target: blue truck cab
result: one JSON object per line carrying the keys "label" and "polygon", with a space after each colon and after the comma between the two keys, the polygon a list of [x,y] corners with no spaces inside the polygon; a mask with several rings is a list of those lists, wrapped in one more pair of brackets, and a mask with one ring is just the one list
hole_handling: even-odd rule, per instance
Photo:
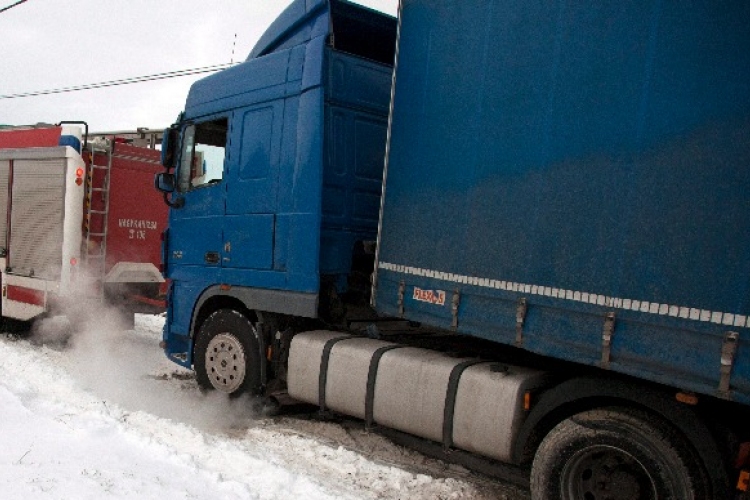
{"label": "blue truck cab", "polygon": [[396,30],[395,19],[345,1],[297,0],[266,31],[245,62],[199,81],[191,87],[184,112],[163,149],[172,159],[173,173],[166,174],[173,187],[169,228],[164,245],[165,276],[171,280],[164,339],[168,356],[186,367],[193,365],[193,331],[213,312],[234,302],[256,310],[310,318],[318,317],[321,293],[335,296],[367,287],[370,269],[363,270],[364,283],[352,283],[348,277],[353,263],[372,261],[371,250],[376,237]]}

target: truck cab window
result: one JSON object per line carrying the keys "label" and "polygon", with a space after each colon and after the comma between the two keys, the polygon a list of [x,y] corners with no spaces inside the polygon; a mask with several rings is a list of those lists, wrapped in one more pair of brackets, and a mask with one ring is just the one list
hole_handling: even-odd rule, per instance
{"label": "truck cab window", "polygon": [[190,125],[183,131],[183,144],[178,186],[179,191],[184,192],[203,186],[221,181],[223,175],[227,138],[228,122],[226,118]]}

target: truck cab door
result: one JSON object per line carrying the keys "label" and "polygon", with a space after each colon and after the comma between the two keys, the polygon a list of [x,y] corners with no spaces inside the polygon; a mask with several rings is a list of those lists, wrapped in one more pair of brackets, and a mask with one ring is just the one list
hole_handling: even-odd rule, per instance
{"label": "truck cab door", "polygon": [[212,267],[218,273],[223,245],[222,229],[225,210],[226,187],[223,181],[225,164],[227,158],[228,118],[221,118],[189,124],[182,131],[182,149],[177,170],[177,198],[181,206],[171,211],[170,225],[172,229],[169,245],[168,259],[175,278],[193,276],[188,279],[213,279]]}
{"label": "truck cab door", "polygon": [[224,229],[224,252],[222,265],[229,269],[271,269],[273,265],[273,244],[277,202],[282,129],[284,110],[284,100],[279,99],[237,111],[235,115],[236,126],[232,132],[232,144],[236,144],[236,153],[228,163],[227,173],[226,214]]}

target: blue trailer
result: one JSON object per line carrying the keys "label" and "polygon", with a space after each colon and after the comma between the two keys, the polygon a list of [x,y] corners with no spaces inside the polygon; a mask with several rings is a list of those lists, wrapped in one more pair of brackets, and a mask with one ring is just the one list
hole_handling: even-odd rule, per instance
{"label": "blue trailer", "polygon": [[234,395],[245,392],[268,397],[284,393],[330,412],[346,414],[438,445],[444,456],[479,456],[529,472],[533,499],[702,499],[747,498],[750,469],[750,352],[745,341],[750,332],[750,5],[746,2],[559,2],[401,0],[398,21],[348,2],[333,0],[296,0],[270,28],[244,63],[194,84],[181,119],[165,137],[165,172],[156,182],[173,208],[164,241],[165,276],[171,279],[163,346],[171,360],[196,370],[199,384]]}

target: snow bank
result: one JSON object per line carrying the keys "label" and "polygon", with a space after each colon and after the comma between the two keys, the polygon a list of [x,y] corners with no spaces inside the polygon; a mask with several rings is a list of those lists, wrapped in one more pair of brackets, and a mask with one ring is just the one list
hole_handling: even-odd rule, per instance
{"label": "snow bank", "polygon": [[168,361],[158,347],[163,317],[139,317],[134,331],[124,332],[111,325],[104,314],[72,337],[64,350],[0,337],[0,407],[0,488],[4,499],[129,497],[133,498],[354,499],[500,499],[527,498],[523,492],[446,477],[438,478],[418,472],[426,459],[367,432],[355,433],[332,424],[285,419],[252,420],[247,400],[231,401],[221,394],[200,392],[191,374]]}
{"label": "snow bank", "polygon": [[99,498],[103,496],[139,498],[247,498],[256,499],[304,498],[323,499],[338,497],[303,477],[294,475],[258,457],[253,457],[225,440],[207,437],[187,426],[161,419],[143,412],[128,412],[79,390],[71,379],[54,367],[54,359],[61,353],[20,349],[21,345],[3,341],[0,345],[0,356],[4,360],[0,372],[0,418],[3,424],[0,452],[0,483],[4,498]]}

